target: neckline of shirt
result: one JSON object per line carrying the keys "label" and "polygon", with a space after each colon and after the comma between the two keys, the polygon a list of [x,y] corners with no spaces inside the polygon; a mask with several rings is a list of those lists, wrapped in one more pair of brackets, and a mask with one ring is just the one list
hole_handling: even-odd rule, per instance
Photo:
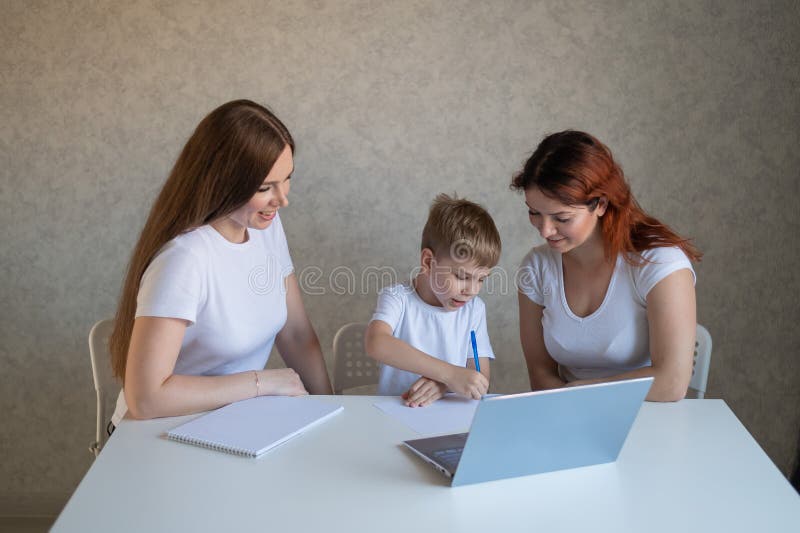
{"label": "neckline of shirt", "polygon": [[449,311],[442,306],[434,306],[424,301],[417,291],[412,280],[408,285],[403,285],[407,291],[411,293],[413,298],[414,298],[420,303],[422,308],[430,313],[449,314],[451,313],[455,315],[460,311],[467,308],[474,298],[461,308],[453,311]]}
{"label": "neckline of shirt", "polygon": [[250,228],[246,229],[248,239],[241,243],[235,243],[228,240],[213,227],[209,224],[200,227],[208,237],[216,243],[220,244],[231,250],[244,251],[248,250],[254,246],[254,238],[257,234]]}
{"label": "neckline of shirt", "polygon": [[567,315],[572,319],[580,323],[589,321],[600,315],[606,306],[616,282],[621,265],[622,256],[618,254],[615,263],[611,278],[608,285],[603,299],[599,307],[587,316],[581,317],[575,314],[571,308],[566,298],[563,270],[562,254],[555,252],[555,258],[559,282],[558,287],[560,294],[561,301]]}

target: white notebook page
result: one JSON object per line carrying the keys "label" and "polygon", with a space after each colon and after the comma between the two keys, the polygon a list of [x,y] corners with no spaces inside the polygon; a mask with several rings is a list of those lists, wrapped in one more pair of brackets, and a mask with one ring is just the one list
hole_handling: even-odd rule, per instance
{"label": "white notebook page", "polygon": [[342,410],[342,406],[322,400],[306,397],[262,396],[230,404],[192,420],[168,432],[166,437],[179,441],[237,454],[251,456],[258,456],[314,425],[323,421]]}

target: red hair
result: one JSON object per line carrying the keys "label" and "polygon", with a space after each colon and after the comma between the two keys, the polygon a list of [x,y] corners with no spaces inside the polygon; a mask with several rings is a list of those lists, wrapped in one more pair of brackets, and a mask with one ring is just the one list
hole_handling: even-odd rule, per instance
{"label": "red hair", "polygon": [[624,251],[626,261],[632,264],[641,264],[641,251],[658,247],[679,247],[692,261],[699,261],[703,255],[689,240],[680,236],[660,221],[644,212],[633,196],[620,166],[616,163],[610,150],[595,137],[581,131],[568,130],[545,137],[525,164],[523,170],[512,179],[511,188],[515,190],[527,190],[532,187],[537,187],[546,195],[567,205],[576,206],[586,205],[591,211],[596,208],[602,196],[608,201],[606,212],[600,219],[600,223],[606,257],[611,259]]}

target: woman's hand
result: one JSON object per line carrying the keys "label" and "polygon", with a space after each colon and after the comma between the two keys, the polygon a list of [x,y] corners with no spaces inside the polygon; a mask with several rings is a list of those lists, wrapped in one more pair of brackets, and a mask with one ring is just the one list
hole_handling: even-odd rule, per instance
{"label": "woman's hand", "polygon": [[292,368],[283,368],[285,369],[263,370],[258,373],[260,382],[259,391],[259,395],[299,396],[308,394],[299,375]]}

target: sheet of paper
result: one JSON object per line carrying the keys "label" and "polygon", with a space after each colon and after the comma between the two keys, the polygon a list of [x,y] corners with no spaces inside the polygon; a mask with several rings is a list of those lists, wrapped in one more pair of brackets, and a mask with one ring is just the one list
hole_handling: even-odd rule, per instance
{"label": "sheet of paper", "polygon": [[398,397],[388,397],[384,400],[374,402],[374,406],[424,436],[466,432],[469,430],[478,402],[455,395],[449,395],[427,406],[411,408],[404,405],[403,400]]}

